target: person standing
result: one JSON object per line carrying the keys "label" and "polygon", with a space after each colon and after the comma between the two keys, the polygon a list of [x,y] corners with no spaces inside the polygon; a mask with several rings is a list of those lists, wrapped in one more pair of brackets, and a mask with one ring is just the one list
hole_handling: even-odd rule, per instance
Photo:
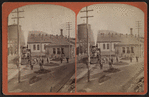
{"label": "person standing", "polygon": [[43,61],[42,57],[40,57],[40,63],[39,61],[40,69],[41,71],[43,68],[42,69]]}
{"label": "person standing", "polygon": [[110,59],[109,62],[109,68],[112,68],[111,61]]}
{"label": "person standing", "polygon": [[118,62],[118,57],[116,57],[116,61]]}
{"label": "person standing", "polygon": [[61,54],[61,59],[60,57],[61,63],[63,62],[64,54]]}
{"label": "person standing", "polygon": [[60,59],[62,64],[63,60],[63,59],[61,55],[61,57]]}
{"label": "person standing", "polygon": [[51,58],[47,57],[47,63],[50,63],[50,59]]}
{"label": "person standing", "polygon": [[97,54],[98,64],[100,65],[100,69],[104,68],[103,67],[102,60],[101,62],[100,50]]}
{"label": "person standing", "polygon": [[108,58],[106,56],[106,64],[108,64]]}
{"label": "person standing", "polygon": [[111,58],[111,67],[113,64],[113,58]]}
{"label": "person standing", "polygon": [[66,56],[67,63],[69,63],[69,55]]}
{"label": "person standing", "polygon": [[112,68],[113,62],[113,58],[109,58],[109,67]]}
{"label": "person standing", "polygon": [[69,59],[70,58],[66,57],[67,63],[69,63]]}
{"label": "person standing", "polygon": [[100,64],[99,62],[100,66],[100,69],[104,68],[103,67],[103,63],[100,58],[99,60]]}
{"label": "person standing", "polygon": [[130,62],[132,62],[132,57],[130,57]]}

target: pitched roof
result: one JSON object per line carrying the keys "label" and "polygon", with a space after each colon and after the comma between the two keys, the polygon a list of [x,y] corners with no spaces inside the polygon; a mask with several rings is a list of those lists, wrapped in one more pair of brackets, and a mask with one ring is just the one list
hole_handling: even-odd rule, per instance
{"label": "pitched roof", "polygon": [[122,42],[119,44],[136,44],[141,43],[143,42],[139,42],[137,37],[136,37],[132,35],[126,34],[118,33],[114,31],[106,30],[101,30],[98,32],[97,41],[98,42],[110,42],[108,41],[115,42],[113,41],[118,42]]}
{"label": "pitched roof", "polygon": [[30,31],[28,35],[28,43],[37,43],[38,42],[47,43],[61,45],[68,45],[69,43],[67,38],[63,36],[54,35],[48,34],[44,32],[34,31]]}

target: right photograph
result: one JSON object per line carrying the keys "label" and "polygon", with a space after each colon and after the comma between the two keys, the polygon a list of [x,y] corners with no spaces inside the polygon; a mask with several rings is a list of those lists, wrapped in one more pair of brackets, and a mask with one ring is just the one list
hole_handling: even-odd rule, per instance
{"label": "right photograph", "polygon": [[123,93],[130,92],[144,92],[144,32],[144,12],[138,8],[130,5],[124,4],[116,4],[96,4],[84,7],[80,11],[77,16],[77,36],[76,51],[77,57],[76,88],[77,92],[100,93],[108,93],[119,92]]}

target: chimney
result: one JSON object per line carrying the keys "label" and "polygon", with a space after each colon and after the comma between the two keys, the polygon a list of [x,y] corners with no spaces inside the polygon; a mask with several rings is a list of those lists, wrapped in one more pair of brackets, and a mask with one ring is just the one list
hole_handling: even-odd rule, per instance
{"label": "chimney", "polygon": [[62,36],[63,36],[63,29],[60,29],[61,34],[59,35]]}
{"label": "chimney", "polygon": [[130,28],[130,34],[132,37],[133,33],[132,32],[133,28]]}

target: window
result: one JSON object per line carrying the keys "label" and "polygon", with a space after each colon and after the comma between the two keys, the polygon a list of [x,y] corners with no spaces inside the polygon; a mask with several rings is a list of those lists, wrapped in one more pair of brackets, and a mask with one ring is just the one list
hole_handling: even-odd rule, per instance
{"label": "window", "polygon": [[103,49],[105,49],[105,44],[103,44]]}
{"label": "window", "polygon": [[33,45],[33,50],[36,50],[36,45]]}
{"label": "window", "polygon": [[37,50],[39,50],[39,45],[37,45]]}
{"label": "window", "polygon": [[53,50],[53,54],[56,54],[56,51],[54,47]]}
{"label": "window", "polygon": [[57,54],[60,54],[60,48],[57,48]]}
{"label": "window", "polygon": [[107,49],[109,49],[109,44],[107,44]]}
{"label": "window", "polygon": [[61,48],[61,51],[63,55],[64,53],[64,48]]}
{"label": "window", "polygon": [[127,53],[130,53],[129,47],[127,47]]}
{"label": "window", "polygon": [[134,47],[131,47],[131,53],[134,53]]}
{"label": "window", "polygon": [[123,53],[125,53],[125,47],[122,47]]}
{"label": "window", "polygon": [[44,44],[44,51],[46,48],[46,44]]}
{"label": "window", "polygon": [[115,50],[115,45],[117,44],[114,44],[114,48]]}

